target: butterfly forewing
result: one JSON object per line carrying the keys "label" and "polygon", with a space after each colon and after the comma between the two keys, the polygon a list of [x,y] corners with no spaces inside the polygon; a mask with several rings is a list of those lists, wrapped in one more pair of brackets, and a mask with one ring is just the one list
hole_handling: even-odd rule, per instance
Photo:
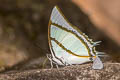
{"label": "butterfly forewing", "polygon": [[[85,43],[87,45],[88,45],[87,47],[89,51],[89,55],[89,56],[93,55],[91,56],[95,56],[95,53],[91,53],[93,52],[90,53],[90,51],[92,51],[92,50],[93,45],[91,44],[95,42],[92,41],[83,33],[76,27],[69,23],[68,21],[64,16],[60,10],[56,5],[53,9],[50,20],[51,20],[52,24],[56,25],[56,24],[60,26],[62,27],[60,28],[66,29],[70,31],[72,31],[72,33],[74,33],[77,37],[82,39]],[[88,47],[89,46],[89,49]]]}

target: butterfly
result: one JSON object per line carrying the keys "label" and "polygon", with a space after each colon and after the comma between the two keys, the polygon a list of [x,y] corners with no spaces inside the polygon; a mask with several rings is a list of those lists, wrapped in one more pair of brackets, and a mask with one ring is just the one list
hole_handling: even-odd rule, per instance
{"label": "butterfly", "polygon": [[58,7],[59,6],[55,6],[52,11],[52,13],[49,21],[48,30],[48,40],[51,53],[51,54],[47,56],[51,63],[52,68],[53,67],[53,63],[57,65],[62,65],[64,66],[76,64],[82,64],[88,62],[92,62],[93,60],[93,64],[92,68],[95,69],[101,69],[103,68],[103,64],[99,57],[97,56],[99,55],[97,51],[95,50],[95,46],[99,44],[99,40],[98,42],[93,42],[92,39],[89,39],[88,36],[83,33],[75,26],[74,26],[70,23],[68,21],[65,17],[61,11]]}

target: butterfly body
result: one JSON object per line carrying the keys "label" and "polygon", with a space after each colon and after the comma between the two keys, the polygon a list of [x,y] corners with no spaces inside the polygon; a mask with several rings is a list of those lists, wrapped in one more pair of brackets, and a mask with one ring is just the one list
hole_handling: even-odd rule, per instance
{"label": "butterfly body", "polygon": [[96,43],[94,42],[90,39],[76,27],[72,25],[69,23],[61,12],[59,8],[56,6],[55,6],[52,12],[51,17],[49,22],[48,33],[49,47],[50,45],[51,57],[49,59],[54,63],[60,65],[64,65],[81,64],[87,62],[93,61],[96,57],[97,56],[95,48],[96,44],[97,46],[97,41]]}

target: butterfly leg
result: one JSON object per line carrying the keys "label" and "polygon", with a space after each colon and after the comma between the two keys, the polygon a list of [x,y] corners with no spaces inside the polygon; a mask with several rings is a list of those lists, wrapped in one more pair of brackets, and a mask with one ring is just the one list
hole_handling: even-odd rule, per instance
{"label": "butterfly leg", "polygon": [[56,65],[57,70],[59,68],[57,64]]}
{"label": "butterfly leg", "polygon": [[52,58],[50,54],[47,54],[47,58],[50,60],[51,68],[52,70],[53,66],[53,63]]}
{"label": "butterfly leg", "polygon": [[69,63],[65,62],[64,63],[65,66],[71,65]]}
{"label": "butterfly leg", "polygon": [[53,68],[53,64],[52,60],[50,60],[51,66],[51,70]]}

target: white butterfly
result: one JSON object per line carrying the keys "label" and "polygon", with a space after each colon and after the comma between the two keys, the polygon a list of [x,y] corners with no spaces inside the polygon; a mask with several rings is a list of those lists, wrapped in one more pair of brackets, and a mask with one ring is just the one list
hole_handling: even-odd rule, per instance
{"label": "white butterfly", "polygon": [[54,63],[57,65],[65,65],[80,64],[87,62],[93,61],[93,69],[102,69],[103,67],[103,65],[97,54],[97,51],[95,50],[95,46],[98,45],[99,42],[94,42],[90,39],[76,27],[70,24],[66,19],[60,10],[57,6],[55,6],[52,11],[52,12],[49,23],[48,30],[48,35],[49,45],[51,53],[49,57],[48,55],[48,57],[51,62],[51,66],[53,62]]}

